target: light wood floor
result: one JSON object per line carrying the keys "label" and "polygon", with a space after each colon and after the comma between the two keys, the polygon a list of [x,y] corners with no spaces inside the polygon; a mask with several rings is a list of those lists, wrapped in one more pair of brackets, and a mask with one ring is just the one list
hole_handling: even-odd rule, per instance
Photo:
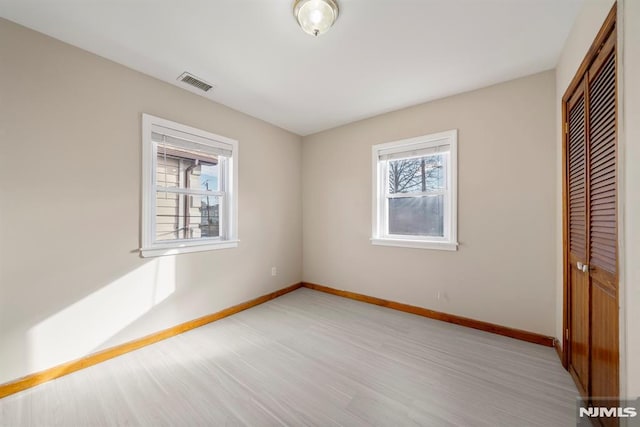
{"label": "light wood floor", "polygon": [[364,425],[389,426],[574,426],[576,390],[569,375],[563,370],[553,349],[395,311],[306,289],[300,289],[275,300],[195,330],[0,400],[0,426],[91,426],[114,425],[181,426],[268,425],[359,426]]}

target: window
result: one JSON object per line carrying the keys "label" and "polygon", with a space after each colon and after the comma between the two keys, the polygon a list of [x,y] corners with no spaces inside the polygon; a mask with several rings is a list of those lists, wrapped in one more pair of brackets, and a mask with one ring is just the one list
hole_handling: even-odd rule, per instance
{"label": "window", "polygon": [[373,209],[372,244],[381,245],[450,250],[457,250],[457,182],[457,130],[372,146],[373,192]]}
{"label": "window", "polygon": [[143,161],[142,256],[155,256],[233,247],[237,246],[237,176],[238,142],[230,139],[149,115],[143,113]]}

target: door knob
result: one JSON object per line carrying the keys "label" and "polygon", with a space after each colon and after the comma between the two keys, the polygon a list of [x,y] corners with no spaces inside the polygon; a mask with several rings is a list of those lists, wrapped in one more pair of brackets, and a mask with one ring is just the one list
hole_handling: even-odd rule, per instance
{"label": "door knob", "polygon": [[582,272],[587,273],[589,270],[589,265],[583,264],[582,268]]}
{"label": "door knob", "polygon": [[577,264],[577,269],[581,271],[583,271],[584,264],[583,263],[578,261]]}

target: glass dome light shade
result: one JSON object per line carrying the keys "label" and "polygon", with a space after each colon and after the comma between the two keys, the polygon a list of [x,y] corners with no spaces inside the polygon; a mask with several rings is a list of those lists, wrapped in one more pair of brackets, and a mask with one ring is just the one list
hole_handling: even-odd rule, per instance
{"label": "glass dome light shade", "polygon": [[338,16],[338,8],[337,3],[333,0],[297,0],[294,5],[294,14],[301,28],[307,33],[315,36],[325,33],[333,24]]}

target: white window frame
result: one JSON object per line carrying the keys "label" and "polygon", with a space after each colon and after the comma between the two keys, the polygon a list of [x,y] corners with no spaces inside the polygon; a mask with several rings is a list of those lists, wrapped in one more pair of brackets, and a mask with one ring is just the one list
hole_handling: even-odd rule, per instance
{"label": "white window frame", "polygon": [[[376,245],[456,251],[458,247],[457,236],[457,148],[458,130],[453,130],[375,145],[372,148],[372,231],[371,244]],[[415,235],[394,235],[388,233],[388,160],[381,160],[381,156],[424,151],[435,150],[443,146],[448,146],[449,158],[447,173],[448,189],[443,191],[445,201],[444,226],[444,237],[421,236]],[[437,192],[429,192],[430,195]]]}
{"label": "white window frame", "polygon": [[[146,114],[142,114],[142,190],[141,247],[140,252],[143,257],[148,257],[204,251],[237,247],[239,242],[238,235],[238,141],[168,120]],[[215,237],[164,241],[156,241],[156,177],[157,155],[156,144],[152,139],[152,131],[160,127],[189,141],[219,149],[223,147],[227,152],[230,148],[231,154],[221,168],[220,182],[224,182],[224,201],[221,205],[221,218],[220,237]],[[215,197],[222,192],[212,192]],[[173,192],[180,193],[179,188]]]}

